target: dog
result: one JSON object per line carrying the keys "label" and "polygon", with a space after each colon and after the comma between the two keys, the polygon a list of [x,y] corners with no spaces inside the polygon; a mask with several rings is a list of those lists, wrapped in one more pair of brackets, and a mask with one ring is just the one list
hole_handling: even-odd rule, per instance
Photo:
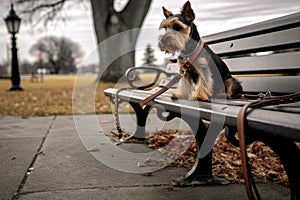
{"label": "dog", "polygon": [[[178,84],[178,88],[171,96],[172,99],[183,99],[207,101],[214,97],[223,97],[227,99],[231,99],[236,97],[242,93],[242,87],[239,81],[233,78],[227,66],[202,40],[196,26],[193,22],[196,17],[189,1],[187,1],[183,6],[179,14],[175,14],[163,7],[162,7],[165,18],[161,23],[159,29],[165,29],[165,33],[158,37],[158,46],[160,50],[173,55],[178,52],[180,53],[177,60],[179,67],[179,71],[183,73],[183,77]],[[184,68],[184,64],[189,57],[194,53],[202,41],[204,43],[201,52],[188,68]]]}

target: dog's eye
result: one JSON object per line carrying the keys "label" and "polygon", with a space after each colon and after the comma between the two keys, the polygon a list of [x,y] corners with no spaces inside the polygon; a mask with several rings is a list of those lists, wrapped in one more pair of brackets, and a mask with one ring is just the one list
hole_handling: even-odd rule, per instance
{"label": "dog's eye", "polygon": [[182,30],[183,28],[179,25],[174,24],[176,25],[173,26],[173,30],[178,31]]}

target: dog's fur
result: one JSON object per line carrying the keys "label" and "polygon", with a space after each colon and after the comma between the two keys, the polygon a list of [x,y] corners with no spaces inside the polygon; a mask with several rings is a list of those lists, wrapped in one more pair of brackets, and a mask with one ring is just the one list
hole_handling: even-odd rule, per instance
{"label": "dog's fur", "polygon": [[[188,69],[183,79],[180,80],[177,90],[170,98],[180,98],[194,100],[196,99],[205,101],[209,100],[212,96],[225,96],[228,100],[235,97],[242,92],[242,88],[240,84],[236,79],[232,77],[228,68],[224,62],[204,43],[203,49],[196,59]],[[183,66],[183,65],[187,58],[192,55],[201,40],[196,26],[193,22],[196,17],[189,1],[187,1],[183,6],[180,14],[173,15],[172,12],[163,7],[163,12],[166,18],[161,23],[159,29],[164,29],[166,30],[165,34],[159,36],[158,46],[161,51],[165,51],[167,53],[175,54],[175,52],[180,52],[180,56],[178,58],[178,64],[181,71]]]}

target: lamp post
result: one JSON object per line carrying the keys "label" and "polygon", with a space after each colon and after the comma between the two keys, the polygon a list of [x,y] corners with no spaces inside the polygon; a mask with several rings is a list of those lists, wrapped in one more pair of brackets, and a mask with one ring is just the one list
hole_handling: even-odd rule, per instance
{"label": "lamp post", "polygon": [[12,39],[11,37],[12,43],[12,49],[11,47],[12,53],[11,72],[11,78],[12,86],[9,91],[23,90],[21,86],[20,88],[20,77],[18,64],[18,60],[16,42],[16,38],[15,36],[19,31],[21,19],[16,14],[13,8],[13,4],[11,4],[11,9],[9,14],[5,19],[6,25],[9,33],[12,34]]}

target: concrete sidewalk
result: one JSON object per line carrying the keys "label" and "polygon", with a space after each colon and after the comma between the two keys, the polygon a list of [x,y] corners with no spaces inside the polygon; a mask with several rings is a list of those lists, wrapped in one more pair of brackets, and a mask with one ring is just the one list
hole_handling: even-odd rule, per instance
{"label": "concrete sidewalk", "polygon": [[[103,133],[114,129],[114,124],[111,115],[101,115],[97,116],[83,115],[75,118],[71,116],[61,116],[22,118],[6,116],[0,116],[0,200],[10,199],[33,200],[73,199],[71,200],[104,199],[128,199],[133,200],[138,199],[145,200],[166,199],[171,200],[204,199],[247,199],[243,184],[230,184],[226,186],[215,186],[175,188],[170,185],[170,181],[188,172],[185,168],[168,167],[153,173],[152,176],[145,176],[141,174],[124,172],[113,169],[97,160],[95,155],[105,153],[109,144],[105,142],[94,139],[98,137],[105,137]],[[263,199],[289,199],[289,189],[275,184],[257,184]],[[145,144],[122,144],[121,148],[130,151],[145,150]],[[87,145],[92,145],[100,143],[99,147],[92,149],[86,149]],[[91,125],[95,119],[100,122],[100,126]],[[122,163],[130,162],[130,158],[124,157]],[[112,160],[118,157],[110,153]],[[84,136],[77,132],[84,132]]]}

